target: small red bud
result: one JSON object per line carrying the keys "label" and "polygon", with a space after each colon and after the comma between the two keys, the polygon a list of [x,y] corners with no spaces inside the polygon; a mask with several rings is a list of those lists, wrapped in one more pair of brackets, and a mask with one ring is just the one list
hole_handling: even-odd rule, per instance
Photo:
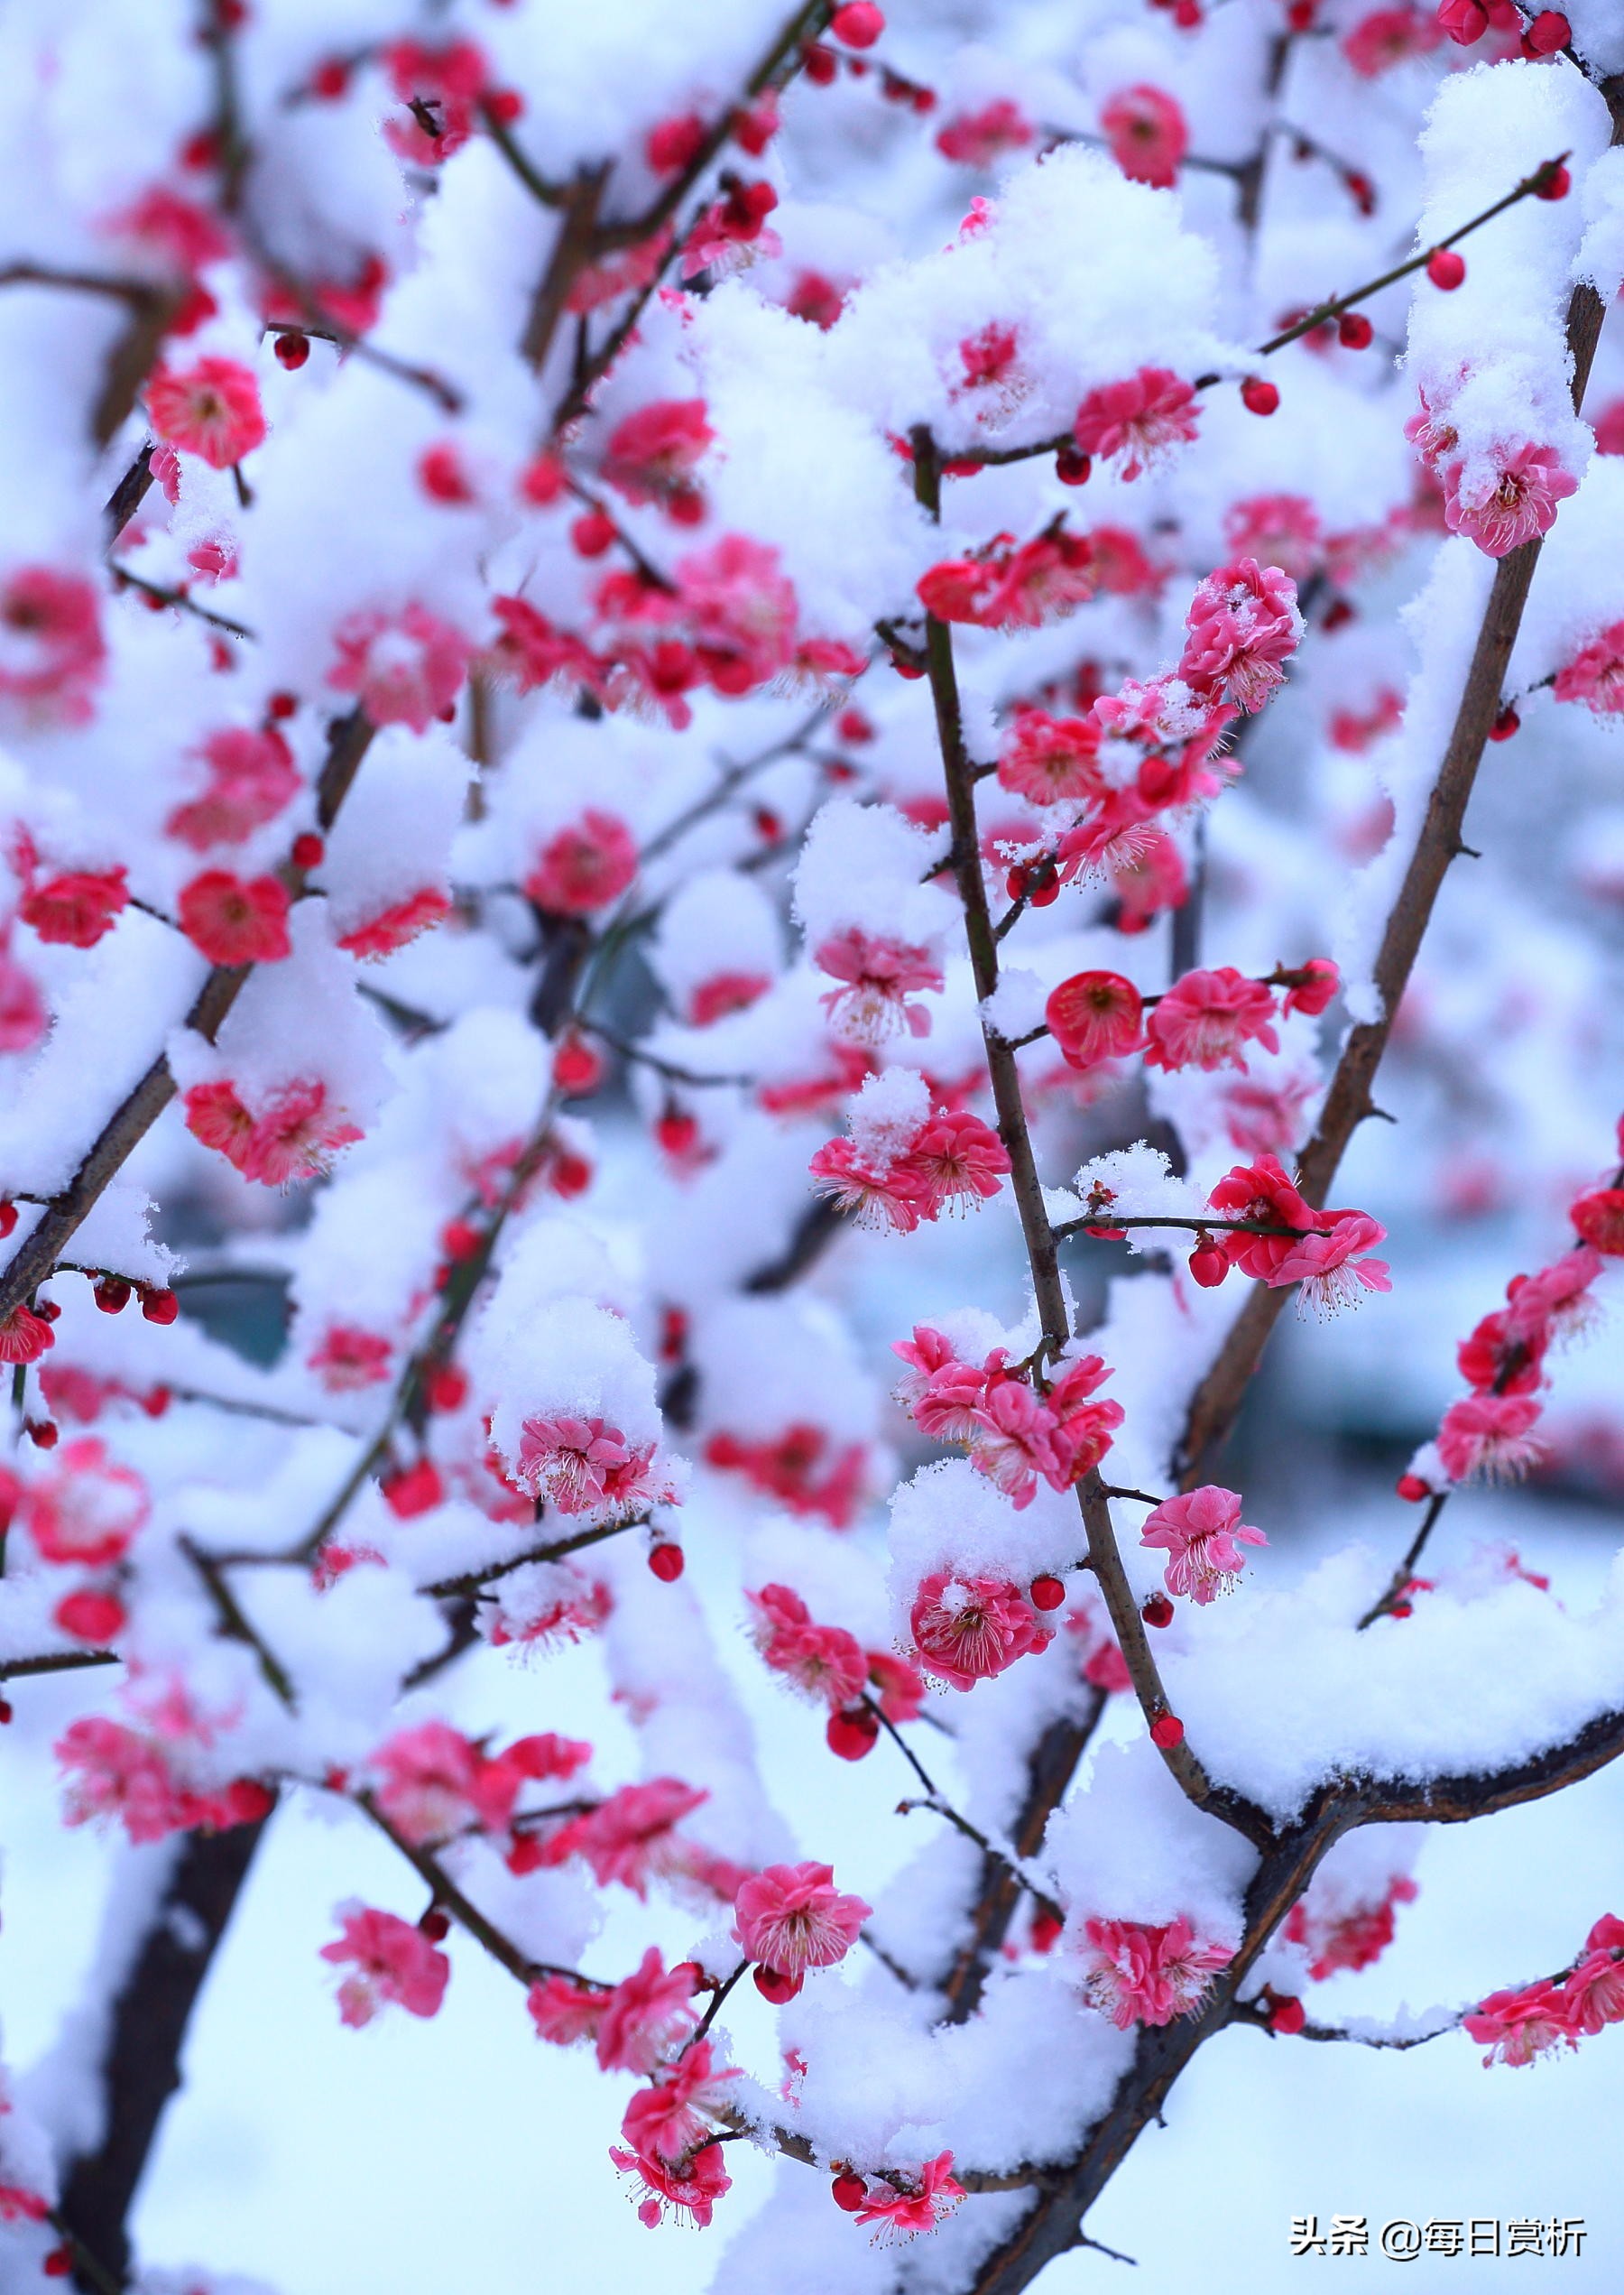
{"label": "small red bud", "polygon": [[350,65],[343,58],[333,58],[325,60],[318,66],[311,77],[309,86],[312,95],[320,100],[334,101],[341,99],[347,90],[350,76]]}
{"label": "small red bud", "polygon": [[1158,1591],[1148,1598],[1141,1609],[1141,1617],[1146,1624],[1156,1628],[1164,1628],[1172,1623],[1175,1613],[1173,1603],[1165,1593]]}
{"label": "small red bud", "polygon": [[1324,632],[1333,632],[1352,621],[1356,616],[1356,609],[1349,599],[1340,597],[1333,599],[1322,618],[1320,626]]}
{"label": "small red bud", "polygon": [[1203,1288],[1216,1288],[1224,1282],[1230,1268],[1230,1262],[1221,1247],[1209,1237],[1202,1240],[1190,1254],[1188,1263],[1192,1278]]}
{"label": "small red bud", "polygon": [[42,2269],[45,2276],[51,2278],[67,2278],[72,2267],[72,2252],[67,2245],[60,2245],[48,2253],[42,2261]]}
{"label": "small red bud", "polygon": [[284,721],[296,715],[299,706],[297,696],[284,690],[277,690],[269,697],[266,706],[267,717],[273,721]]}
{"label": "small red bud", "polygon": [[753,1980],[758,1990],[765,1999],[774,2005],[780,2005],[794,1998],[802,1988],[803,1978],[793,1977],[765,1966],[757,1966],[753,1972]]}
{"label": "small red bud", "polygon": [[276,335],[273,345],[274,356],[287,371],[297,371],[308,362],[310,349],[309,338],[304,333],[295,330],[286,330]]}
{"label": "small red bud", "polygon": [[166,1287],[144,1287],[141,1288],[141,1310],[144,1319],[156,1325],[168,1326],[175,1323],[180,1312],[180,1302],[174,1291]]}
{"label": "small red bud", "polygon": [[1396,1487],[1398,1495],[1410,1503],[1421,1503],[1431,1495],[1428,1484],[1415,1473],[1407,1472],[1398,1478]]}
{"label": "small red bud", "polygon": [[0,1203],[0,1240],[8,1237],[15,1229],[18,1220],[18,1212],[15,1204],[8,1200]]}
{"label": "small red bud", "polygon": [[49,1450],[55,1447],[59,1439],[59,1430],[55,1422],[49,1420],[27,1420],[25,1423],[25,1431],[35,1448]]}
{"label": "small red bud", "polygon": [[14,1718],[14,1709],[9,1701],[3,1697],[0,1697],[0,1726],[9,1726]]}
{"label": "small red bud", "polygon": [[456,1364],[443,1363],[431,1365],[425,1373],[423,1383],[424,1398],[429,1411],[444,1413],[458,1410],[466,1399],[469,1389],[468,1374]]}
{"label": "small red bud", "polygon": [[542,452],[527,466],[520,479],[520,493],[526,501],[537,507],[546,507],[557,501],[564,490],[565,479],[562,467],[552,454]]}
{"label": "small red bud", "polygon": [[133,1287],[127,1280],[105,1273],[94,1285],[93,1297],[97,1307],[105,1313],[116,1314],[128,1303]]}
{"label": "small red bud", "polygon": [[1287,27],[1289,32],[1300,33],[1308,32],[1313,28],[1315,14],[1315,0],[1289,0],[1287,14]]}
{"label": "small red bud", "polygon": [[1513,736],[1519,730],[1521,719],[1515,705],[1508,704],[1496,717],[1490,728],[1489,738],[1496,742],[1503,742]]}
{"label": "small red bud", "polygon": [[852,1763],[863,1758],[872,1751],[878,1738],[880,1725],[874,1714],[866,1706],[832,1713],[826,1726],[826,1737],[829,1749],[840,1758]]}
{"label": "small red bud", "polygon": [[321,837],[313,832],[306,831],[295,837],[291,849],[291,858],[295,865],[307,873],[320,865],[325,856],[325,842]]}
{"label": "small red bud", "polygon": [[1151,1726],[1150,1735],[1153,1742],[1161,1751],[1172,1750],[1184,1742],[1185,1729],[1182,1720],[1170,1713],[1160,1717]]}
{"label": "small red bud", "polygon": [[1572,36],[1570,23],[1562,11],[1543,10],[1528,25],[1525,38],[1526,48],[1533,56],[1544,56],[1557,53],[1568,45]]}
{"label": "small red bud", "polygon": [[1413,1615],[1413,1604],[1407,1601],[1397,1601],[1390,1606],[1389,1615],[1398,1619],[1407,1618]]}
{"label": "small red bud", "polygon": [[1031,1925],[1030,1940],[1032,1949],[1040,1954],[1047,1954],[1062,1933],[1064,1923],[1051,1912],[1040,1910],[1034,1914]]}
{"label": "small red bud", "polygon": [[494,91],[486,97],[486,108],[492,119],[499,125],[511,126],[524,114],[524,99],[517,89],[504,88]]}
{"label": "small red bud", "polygon": [[1269,416],[1278,410],[1280,393],[1276,385],[1260,377],[1248,377],[1242,384],[1241,393],[1242,402],[1249,411],[1259,416]]}
{"label": "small red bud", "polygon": [[1301,2032],[1306,2022],[1306,2012],[1301,1999],[1292,1996],[1276,1999],[1270,2017],[1270,2030],[1277,2033],[1288,2036]]}
{"label": "small red bud", "polygon": [[848,2169],[834,2178],[831,2188],[832,2196],[837,2207],[848,2213],[854,2213],[867,2203],[867,2189],[865,2179]]}
{"label": "small red bud", "polygon": [[1059,449],[1056,458],[1055,475],[1062,484],[1075,487],[1087,483],[1092,472],[1092,458],[1073,445]]}
{"label": "small red bud", "polygon": [[1435,286],[1444,292],[1453,292],[1462,284],[1466,275],[1465,259],[1453,249],[1441,248],[1432,254],[1426,266],[1426,275]]}
{"label": "small red bud", "polygon": [[582,1097],[595,1092],[602,1081],[605,1071],[605,1062],[595,1048],[582,1036],[571,1032],[563,1039],[554,1054],[553,1078],[559,1090],[572,1097]]}
{"label": "small red bud", "polygon": [[849,48],[865,50],[874,45],[885,29],[885,18],[881,10],[870,0],[846,0],[846,4],[837,7],[831,19],[829,29],[834,37]]}
{"label": "small red bud", "polygon": [[60,1319],[61,1309],[59,1302],[52,1300],[42,1299],[36,1301],[33,1312],[48,1323],[53,1324]]}
{"label": "small red bud", "polygon": [[127,1621],[124,1604],[109,1591],[86,1587],[69,1593],[58,1603],[53,1615],[56,1624],[76,1639],[92,1646],[107,1646],[118,1636]]}
{"label": "small red bud", "polygon": [[591,511],[576,519],[570,526],[570,540],[577,554],[588,560],[604,555],[615,541],[615,528],[612,520],[602,512]]}
{"label": "small red bud", "polygon": [[1370,319],[1361,311],[1349,310],[1343,313],[1338,323],[1338,337],[1342,345],[1349,349],[1361,350],[1369,347],[1373,339],[1374,329]]}
{"label": "small red bud", "polygon": [[450,1921],[448,1915],[438,1906],[431,1906],[420,1919],[418,1925],[420,1930],[430,1942],[438,1944],[449,1934]]}
{"label": "small red bud", "polygon": [[806,77],[814,86],[826,87],[833,82],[838,72],[838,60],[834,51],[817,43],[810,43],[802,51],[802,60]]}
{"label": "small red bud", "polygon": [[409,1520],[430,1511],[443,1502],[444,1485],[438,1470],[430,1459],[423,1458],[409,1468],[398,1469],[380,1478],[380,1494],[397,1519]]}
{"label": "small red bud", "polygon": [[462,1261],[472,1257],[482,1246],[484,1238],[480,1231],[470,1222],[458,1217],[448,1222],[441,1231],[440,1245],[447,1257],[453,1261]]}
{"label": "small red bud", "polygon": [[1536,196],[1547,201],[1560,200],[1567,196],[1572,185],[1571,172],[1565,165],[1558,165],[1538,190]]}
{"label": "small red bud", "polygon": [[172,1395],[168,1385],[159,1384],[154,1386],[139,1398],[139,1407],[149,1419],[156,1420],[164,1416],[171,1405]]}
{"label": "small red bud", "polygon": [[663,1583],[673,1583],[683,1575],[686,1557],[680,1545],[662,1540],[650,1549],[648,1562],[651,1571]]}
{"label": "small red bud", "polygon": [[1038,1610],[1050,1613],[1061,1606],[1066,1598],[1066,1588],[1061,1579],[1051,1574],[1045,1573],[1034,1578],[1029,1589],[1031,1602]]}

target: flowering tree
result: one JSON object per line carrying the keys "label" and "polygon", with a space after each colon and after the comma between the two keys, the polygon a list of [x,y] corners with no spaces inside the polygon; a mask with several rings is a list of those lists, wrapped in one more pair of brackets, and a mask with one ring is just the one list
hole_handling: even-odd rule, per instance
{"label": "flowering tree", "polygon": [[[1312,2017],[1311,1986],[1388,1945],[1425,1831],[1560,1790],[1624,1751],[1616,1606],[1573,1615],[1515,1558],[1464,1569],[1440,1519],[1457,1487],[1564,1454],[1549,1361],[1624,1254],[1624,1145],[1595,1052],[1611,1010],[1604,966],[1514,853],[1451,874],[1487,745],[1555,791],[1602,894],[1624,884],[1605,720],[1624,715],[1624,355],[1601,332],[1624,264],[1624,41],[1611,6],[1310,0],[981,0],[963,9],[719,0],[705,10],[201,1],[192,12],[19,6],[5,25],[0,698],[3,1320],[14,1439],[0,1477],[0,1676],[44,1701],[66,1818],[152,1846],[77,2032],[89,2115],[25,2086],[0,2097],[0,2230],[9,2276],[134,2285],[127,2220],[203,1978],[280,1802],[315,1800],[398,1854],[395,1904],[341,1905],[326,1947],[344,2024],[438,2014],[459,1953],[491,1955],[539,2035],[634,2082],[604,2107],[608,2156],[649,2224],[724,2208],[731,2143],[782,2158],[777,2197],[724,2253],[720,2286],[778,2285],[789,2235],[809,2287],[1019,2290],[1061,2251],[1198,2048],[1229,2024],[1404,2048],[1459,2027],[1513,2065],[1624,2015],[1624,1923],[1601,1914],[1566,1966],[1427,2024],[1353,2035]],[[1530,1256],[1458,1345],[1462,1392],[1398,1485],[1389,1552],[1349,1549],[1295,1578],[1217,1476],[1283,1303],[1403,1318],[1406,1265],[1381,1221],[1426,1172],[1479,1192],[1515,1168]],[[886,1886],[818,1860],[817,1775],[862,1761],[937,1828]],[[595,1749],[545,1660],[588,1643],[639,1748],[631,1768]],[[286,1334],[265,1368],[180,1312],[188,1284],[245,1286]],[[805,1792],[794,1822],[768,1799],[743,1702],[767,1674]],[[630,1970],[594,1951],[609,1899],[677,1900]],[[779,2011],[780,2062],[729,2034],[744,1982]],[[454,1726],[518,1664],[523,1732]],[[1367,1138],[1389,1040],[1403,1145]]]}

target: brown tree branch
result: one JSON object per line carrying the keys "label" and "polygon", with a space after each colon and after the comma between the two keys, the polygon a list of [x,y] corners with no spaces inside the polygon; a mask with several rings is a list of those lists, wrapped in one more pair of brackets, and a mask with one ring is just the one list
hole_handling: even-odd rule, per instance
{"label": "brown tree branch", "polygon": [[[97,2149],[74,2158],[64,2175],[60,2212],[73,2238],[122,2285],[131,2261],[126,2221],[168,2103],[181,2084],[180,2056],[190,2016],[270,1819],[219,1832],[189,1834],[180,1847],[112,2006],[98,2072],[104,2101],[103,2134]],[[100,2281],[76,2254],[75,2284],[89,2295],[100,2295]]]}

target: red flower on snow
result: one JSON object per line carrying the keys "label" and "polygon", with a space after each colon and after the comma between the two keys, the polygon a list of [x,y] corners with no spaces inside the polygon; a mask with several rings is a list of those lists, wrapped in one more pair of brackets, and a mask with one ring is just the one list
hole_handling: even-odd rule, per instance
{"label": "red flower on snow", "polygon": [[659,503],[687,521],[701,511],[703,499],[692,474],[715,438],[703,399],[654,402],[623,419],[612,433],[604,453],[603,476],[633,504]]}
{"label": "red flower on snow", "polygon": [[1093,1918],[1085,1923],[1085,1936],[1093,1955],[1084,1985],[1088,2000],[1122,2031],[1136,2022],[1160,2027],[1192,2011],[1208,1989],[1211,1973],[1230,1964],[1234,1951],[1213,1942],[1199,1942],[1189,1921],[1182,1916],[1164,1926]]}
{"label": "red flower on snow", "polygon": [[669,1494],[667,1483],[653,1471],[654,1441],[634,1447],[620,1430],[600,1417],[558,1416],[528,1418],[522,1423],[520,1461],[512,1475],[516,1485],[532,1497],[544,1498],[563,1515],[594,1513],[604,1520],[622,1518]]}
{"label": "red flower on snow", "polygon": [[206,871],[182,888],[178,903],[178,916],[183,931],[211,964],[234,967],[284,959],[292,953],[287,927],[291,897],[279,879],[267,875],[246,881],[224,869]]}
{"label": "red flower on snow", "polygon": [[1562,465],[1556,449],[1526,441],[1485,475],[1466,478],[1465,466],[1455,460],[1444,468],[1444,523],[1452,532],[1463,534],[1486,553],[1498,560],[1523,542],[1546,533],[1555,522],[1558,502],[1577,491],[1578,481]]}
{"label": "red flower on snow", "polygon": [[19,1513],[39,1554],[45,1561],[96,1569],[120,1561],[150,1516],[150,1501],[142,1477],[129,1467],[109,1462],[104,1443],[95,1438],[81,1438],[62,1446],[51,1472],[23,1490]]}
{"label": "red flower on snow", "polygon": [[945,158],[984,171],[1004,154],[1024,149],[1032,143],[1036,131],[1016,103],[1007,98],[994,100],[978,112],[959,114],[944,124],[936,135],[936,146]]}
{"label": "red flower on snow", "polygon": [[910,1611],[910,1628],[922,1668],[964,1691],[1002,1672],[1025,1654],[1046,1648],[1054,1633],[1034,1610],[1025,1590],[1008,1580],[938,1570],[922,1580]]}
{"label": "red flower on snow", "polygon": [[1129,179],[1157,188],[1169,188],[1176,181],[1178,167],[1189,145],[1188,128],[1183,110],[1174,98],[1154,85],[1140,84],[1121,90],[1106,104],[1101,114],[1101,126],[1118,165]]}
{"label": "red flower on snow", "polygon": [[1248,557],[1216,569],[1199,585],[1186,615],[1186,638],[1177,673],[1197,695],[1215,695],[1249,715],[1260,710],[1285,680],[1279,664],[1296,650],[1304,626],[1296,608],[1295,582],[1277,568],[1261,568],[1256,560]]}
{"label": "red flower on snow", "polygon": [[945,983],[940,961],[927,947],[868,932],[854,925],[821,941],[812,952],[817,968],[844,985],[820,998],[835,1034],[857,1042],[877,1042],[903,1023],[915,1037],[929,1033],[929,1011],[907,1000],[919,990],[940,990]]}
{"label": "red flower on snow", "polygon": [[1198,418],[1193,386],[1168,369],[1144,366],[1131,377],[1093,390],[1081,403],[1073,426],[1077,445],[1084,454],[1121,461],[1123,479],[1131,480],[1176,445],[1196,437]]}
{"label": "red flower on snow", "polygon": [[100,627],[97,593],[88,581],[43,565],[16,568],[0,588],[0,698],[9,698],[42,719],[80,724],[92,715],[92,693],[104,671],[106,649]]}
{"label": "red flower on snow", "polygon": [[376,611],[352,615],[337,631],[337,662],[328,671],[328,683],[338,691],[355,695],[374,726],[401,722],[419,735],[455,704],[473,649],[461,632],[413,602],[394,616]]}
{"label": "red flower on snow", "polygon": [[651,1878],[684,1872],[690,1862],[691,1846],[676,1836],[675,1826],[708,1799],[708,1793],[673,1778],[660,1778],[622,1788],[591,1810],[568,1819],[545,1840],[540,1862],[554,1866],[578,1854],[586,1860],[599,1886],[620,1883],[641,1900]]}
{"label": "red flower on snow", "polygon": [[442,921],[451,911],[449,896],[436,888],[427,887],[386,909],[343,935],[337,945],[362,960],[374,959],[392,954]]}
{"label": "red flower on snow", "polygon": [[220,844],[238,844],[284,810],[302,785],[286,743],[276,731],[228,726],[208,736],[199,751],[211,773],[208,789],[173,810],[165,822],[165,832],[200,853]]}
{"label": "red flower on snow", "polygon": [[953,2176],[954,2155],[950,2149],[938,2154],[901,2184],[878,2177],[866,2181],[863,2203],[854,2211],[854,2219],[859,2225],[876,2224],[881,2227],[877,2236],[896,2240],[932,2230],[964,2197],[964,2189]]}
{"label": "red flower on snow", "polygon": [[250,1180],[276,1187],[324,1171],[334,1152],[360,1139],[363,1132],[338,1111],[328,1109],[326,1084],[315,1079],[296,1079],[271,1097],[257,1116],[245,1106],[228,1080],[189,1087],[184,1097],[186,1127],[205,1145],[219,1150]]}
{"label": "red flower on snow", "polygon": [[195,453],[214,468],[223,470],[241,462],[267,435],[254,375],[237,360],[207,356],[182,372],[161,366],[148,380],[145,394],[149,417],[158,436],[181,450]]}
{"label": "red flower on snow", "polygon": [[1614,623],[1590,642],[1555,676],[1554,693],[1558,701],[1582,702],[1597,714],[1624,714],[1624,621]]}
{"label": "red flower on snow", "polygon": [[1038,806],[1092,798],[1104,793],[1098,761],[1102,727],[1093,717],[1057,719],[1035,708],[1019,710],[1000,756],[997,777],[1001,786]]}
{"label": "red flower on snow", "polygon": [[467,41],[456,41],[437,49],[409,39],[389,46],[383,56],[393,92],[407,112],[406,117],[391,116],[383,122],[384,138],[399,158],[418,165],[434,167],[467,143],[475,127],[475,103],[484,89],[488,73],[480,51]]}
{"label": "red flower on snow", "polygon": [[42,941],[86,949],[95,945],[110,929],[129,901],[125,869],[122,867],[104,872],[68,871],[31,885],[17,910],[21,921],[32,929]]}
{"label": "red flower on snow", "polygon": [[541,910],[554,915],[586,916],[608,906],[625,892],[636,875],[639,857],[636,842],[625,823],[614,815],[589,806],[576,821],[556,832],[541,848],[523,882],[524,893]]}

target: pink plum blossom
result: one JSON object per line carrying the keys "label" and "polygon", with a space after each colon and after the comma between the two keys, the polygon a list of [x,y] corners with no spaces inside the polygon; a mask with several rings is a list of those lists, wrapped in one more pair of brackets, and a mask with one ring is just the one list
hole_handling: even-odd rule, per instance
{"label": "pink plum blossom", "polygon": [[1542,1446],[1531,1432],[1542,1414],[1542,1405],[1526,1396],[1477,1394],[1450,1406],[1440,1424],[1437,1439],[1439,1455],[1451,1481],[1460,1483],[1481,1474],[1487,1480],[1518,1479],[1541,1455]]}
{"label": "pink plum blossom", "polygon": [[1191,1923],[1182,1916],[1160,1927],[1132,1921],[1090,1918],[1084,1927],[1091,1955],[1084,1986],[1090,2003],[1123,2031],[1137,2023],[1162,2026],[1196,2008],[1208,1987],[1212,1973],[1226,1966],[1234,1957],[1232,1949],[1198,1938]]}
{"label": "pink plum blossom", "polygon": [[1392,1288],[1386,1263],[1366,1255],[1385,1237],[1387,1230],[1368,1215],[1358,1211],[1320,1214],[1321,1218],[1332,1223],[1326,1230],[1316,1230],[1290,1244],[1267,1280],[1270,1287],[1300,1284],[1299,1302],[1306,1300],[1324,1315],[1341,1306],[1357,1304],[1364,1291],[1388,1292]]}
{"label": "pink plum blossom", "polygon": [[810,1970],[833,1966],[849,1952],[872,1909],[861,1898],[834,1889],[832,1866],[810,1861],[793,1865],[771,1865],[743,1883],[735,1901],[736,1932],[745,1955],[752,1960],[797,1983]]}
{"label": "pink plum blossom", "polygon": [[854,2216],[857,2224],[879,2226],[878,2236],[893,2241],[933,2230],[965,2195],[953,2174],[954,2154],[950,2150],[941,2152],[906,2179],[868,2178],[864,2200]]}
{"label": "pink plum blossom", "polygon": [[1278,1040],[1272,1023],[1277,1013],[1274,999],[1268,988],[1228,966],[1186,973],[1155,1004],[1147,1019],[1147,1065],[1169,1070],[1192,1066],[1209,1072],[1225,1065],[1245,1069],[1244,1045],[1255,1040],[1271,1052],[1278,1050]]}
{"label": "pink plum blossom", "polygon": [[353,615],[336,633],[337,663],[328,671],[328,681],[337,691],[355,695],[369,719],[377,726],[401,723],[419,734],[452,708],[462,685],[473,648],[461,632],[415,602],[395,615],[374,612]]}
{"label": "pink plum blossom", "polygon": [[1215,694],[1249,715],[1262,708],[1284,680],[1281,663],[1296,651],[1305,626],[1297,611],[1295,582],[1277,567],[1260,567],[1255,559],[1244,558],[1218,569],[1199,586],[1186,615],[1186,636],[1177,674],[1198,694]]}
{"label": "pink plum blossom", "polygon": [[1034,1610],[1025,1591],[1006,1579],[937,1570],[922,1579],[910,1611],[909,1625],[921,1666],[927,1671],[963,1691],[1003,1671],[1023,1655],[1046,1647],[1053,1633]]}
{"label": "pink plum blossom", "polygon": [[345,1977],[338,1989],[341,2021],[346,2026],[358,2029],[370,2022],[382,2004],[399,2004],[419,2018],[432,2018],[439,2010],[450,1973],[450,1960],[418,1928],[391,1913],[359,1906],[342,1911],[342,1936],[321,1948],[320,1957],[337,1965],[355,1964],[353,1973]]}
{"label": "pink plum blossom", "polygon": [[1140,1545],[1166,1550],[1165,1583],[1171,1594],[1187,1596],[1203,1606],[1234,1588],[1245,1560],[1241,1546],[1263,1546],[1269,1542],[1264,1533],[1240,1522],[1241,1501],[1238,1494],[1215,1485],[1204,1485],[1162,1502],[1149,1513],[1140,1530]]}
{"label": "pink plum blossom", "polygon": [[1564,467],[1555,449],[1526,441],[1509,454],[1485,477],[1466,477],[1466,467],[1455,461],[1444,468],[1444,519],[1451,532],[1463,534],[1490,557],[1498,560],[1527,541],[1544,535],[1555,522],[1558,503],[1577,491],[1578,481]]}
{"label": "pink plum blossom", "polygon": [[1136,479],[1149,464],[1161,460],[1173,447],[1197,436],[1198,415],[1192,386],[1168,369],[1147,366],[1132,376],[1090,391],[1078,409],[1073,430],[1078,449],[1086,454],[1121,462],[1123,478]]}

